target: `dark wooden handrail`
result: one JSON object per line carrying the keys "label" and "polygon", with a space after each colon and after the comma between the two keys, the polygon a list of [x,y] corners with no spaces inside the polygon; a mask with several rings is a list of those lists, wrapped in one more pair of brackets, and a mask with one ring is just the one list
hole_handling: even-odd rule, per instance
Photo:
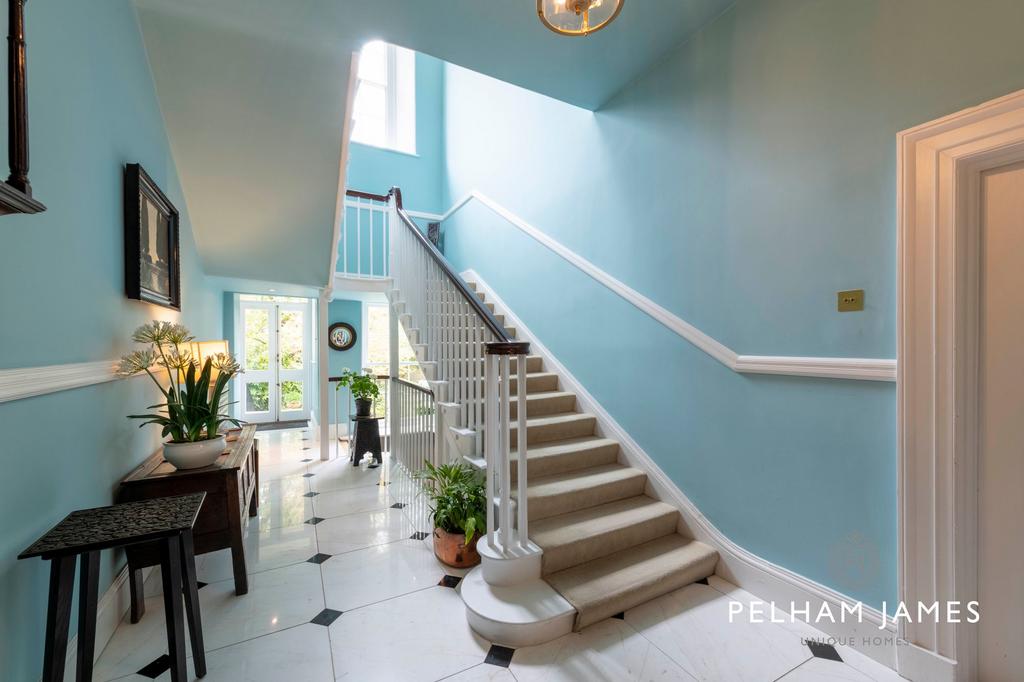
{"label": "dark wooden handrail", "polygon": [[391,381],[416,390],[424,393],[433,396],[433,391],[430,389],[397,377],[390,377]]}
{"label": "dark wooden handrail", "polygon": [[510,343],[514,341],[507,333],[503,325],[499,323],[491,312],[453,269],[445,258],[433,243],[429,241],[404,210],[403,206],[401,189],[394,186],[388,194],[394,197],[397,213],[403,222],[452,282],[461,295],[470,305],[499,342]]}
{"label": "dark wooden handrail", "polygon": [[364,199],[386,203],[389,199],[388,195],[381,195],[350,189],[346,189],[346,196],[355,198]]}

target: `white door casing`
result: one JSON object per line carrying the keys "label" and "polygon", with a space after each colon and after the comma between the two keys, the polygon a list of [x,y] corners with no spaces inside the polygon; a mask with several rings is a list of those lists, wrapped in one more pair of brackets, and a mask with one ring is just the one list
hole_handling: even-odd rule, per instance
{"label": "white door casing", "polygon": [[[978,499],[978,381],[981,182],[982,172],[1024,159],[1024,95],[1021,91],[898,134],[898,327],[899,579],[899,599],[907,604],[973,600],[977,598]],[[913,680],[975,680],[977,667],[976,627],[942,621],[900,624],[901,635],[908,643],[898,648],[900,674]]]}

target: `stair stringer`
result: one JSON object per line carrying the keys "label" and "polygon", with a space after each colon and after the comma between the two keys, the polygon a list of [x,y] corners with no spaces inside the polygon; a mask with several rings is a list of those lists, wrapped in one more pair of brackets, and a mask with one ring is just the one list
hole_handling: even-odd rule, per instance
{"label": "stair stringer", "polygon": [[[474,283],[495,307],[495,312],[504,315],[506,325],[517,329],[519,340],[530,342],[531,353],[542,356],[546,369],[559,375],[564,390],[574,392],[577,398],[577,410],[595,415],[597,422],[596,434],[620,442],[619,463],[647,473],[646,495],[676,508],[680,512],[676,531],[682,536],[702,542],[718,551],[717,575],[766,601],[774,602],[784,611],[792,603],[802,607],[806,603],[810,605],[810,613],[818,613],[824,603],[834,613],[840,613],[842,603],[850,608],[861,602],[752,553],[732,541],[715,526],[653,460],[515,314],[476,271],[469,269],[461,273],[463,280]],[[862,604],[863,622],[814,622],[812,626],[845,641],[855,649],[887,667],[896,669],[896,625],[887,621],[884,631],[887,635],[879,637],[883,616],[877,609]]]}

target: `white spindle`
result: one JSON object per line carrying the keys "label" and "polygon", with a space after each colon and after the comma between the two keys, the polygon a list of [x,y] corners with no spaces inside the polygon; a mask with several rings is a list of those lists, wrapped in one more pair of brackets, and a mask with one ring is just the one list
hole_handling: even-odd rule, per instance
{"label": "white spindle", "polygon": [[517,543],[520,549],[525,549],[528,541],[527,494],[526,484],[527,480],[527,434],[526,421],[527,417],[526,368],[525,355],[518,355],[516,360],[517,368],[517,481],[518,488],[517,495],[518,504]]}

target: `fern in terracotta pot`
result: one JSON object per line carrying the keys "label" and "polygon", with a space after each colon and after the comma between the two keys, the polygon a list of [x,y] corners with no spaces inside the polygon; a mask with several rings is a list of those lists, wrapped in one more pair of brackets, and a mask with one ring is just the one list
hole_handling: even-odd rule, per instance
{"label": "fern in terracotta pot", "polygon": [[143,420],[141,427],[153,423],[162,427],[162,437],[171,437],[164,445],[164,458],[179,469],[196,468],[212,464],[225,449],[225,437],[218,432],[224,423],[240,425],[241,421],[223,412],[231,404],[224,402],[229,382],[241,370],[237,362],[230,354],[218,354],[205,360],[201,365],[191,352],[192,335],[183,325],[166,322],[154,321],[139,327],[131,337],[136,343],[148,344],[146,348],[123,355],[117,373],[124,378],[146,373],[160,390],[164,401],[148,408],[160,411],[146,414],[129,415],[129,418]]}
{"label": "fern in terracotta pot", "polygon": [[485,532],[487,506],[484,482],[480,473],[461,463],[434,465],[425,461],[425,470],[419,473],[418,477],[426,482],[424,494],[428,496],[435,527],[433,535],[434,551],[439,560],[449,566],[463,568],[474,566],[481,561],[476,548],[481,533]]}

